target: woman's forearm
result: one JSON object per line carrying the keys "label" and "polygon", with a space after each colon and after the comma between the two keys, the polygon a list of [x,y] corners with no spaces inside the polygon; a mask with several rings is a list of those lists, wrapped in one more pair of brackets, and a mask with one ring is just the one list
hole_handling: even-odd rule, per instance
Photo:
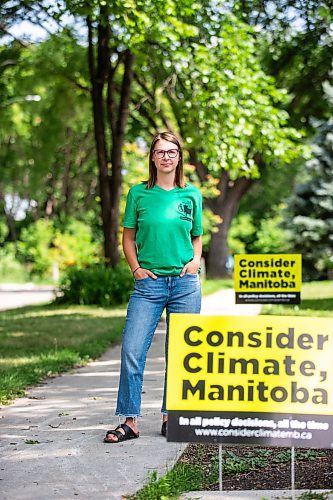
{"label": "woman's forearm", "polygon": [[137,252],[135,240],[136,234],[136,230],[131,228],[124,228],[122,244],[123,244],[123,250],[127,261],[133,273],[140,265],[137,258]]}
{"label": "woman's forearm", "polygon": [[197,260],[200,262],[202,254],[202,238],[201,236],[197,236],[192,238],[193,251],[194,255],[193,256],[193,260]]}

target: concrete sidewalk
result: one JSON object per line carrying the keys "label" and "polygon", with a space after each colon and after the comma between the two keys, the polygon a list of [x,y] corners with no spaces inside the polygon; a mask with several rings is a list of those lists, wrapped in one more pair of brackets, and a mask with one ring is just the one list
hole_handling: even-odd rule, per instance
{"label": "concrete sidewalk", "polygon": [[[117,444],[103,444],[105,430],[116,427],[118,420],[114,415],[119,373],[120,346],[110,349],[99,360],[88,365],[47,381],[28,391],[27,396],[16,400],[12,405],[0,409],[1,437],[0,496],[2,500],[44,500],[55,497],[61,499],[121,499],[123,495],[134,493],[144,484],[150,472],[156,470],[160,476],[172,466],[185,448],[186,444],[168,443],[160,434],[161,421],[160,410],[163,386],[165,322],[161,321],[157,329],[146,366],[143,393],[142,415],[139,439]],[[258,305],[235,306],[233,290],[224,290],[203,300],[203,314],[219,315],[258,314]]]}
{"label": "concrete sidewalk", "polygon": [[261,304],[235,304],[235,291],[232,289],[225,289],[203,298],[201,312],[201,314],[206,315],[235,316],[239,316],[248,315],[250,316],[259,314],[261,310],[262,306]]}

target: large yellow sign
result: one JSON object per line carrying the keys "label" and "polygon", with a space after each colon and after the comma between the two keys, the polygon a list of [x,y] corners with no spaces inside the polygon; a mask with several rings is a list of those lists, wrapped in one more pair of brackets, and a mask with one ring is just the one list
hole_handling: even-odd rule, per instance
{"label": "large yellow sign", "polygon": [[329,318],[315,318],[262,316],[254,317],[212,317],[193,314],[172,314],[170,318],[167,406],[168,410],[223,412],[246,412],[327,415],[333,415],[333,367],[332,363],[333,343],[333,320]]}
{"label": "large yellow sign", "polygon": [[240,254],[235,256],[234,277],[234,284],[237,303],[300,303],[300,299],[302,268],[301,254]]}

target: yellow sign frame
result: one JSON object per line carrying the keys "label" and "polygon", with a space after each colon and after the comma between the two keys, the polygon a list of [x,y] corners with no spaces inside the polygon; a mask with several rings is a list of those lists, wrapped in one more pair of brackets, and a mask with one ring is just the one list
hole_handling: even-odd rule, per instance
{"label": "yellow sign frame", "polygon": [[329,318],[315,318],[292,316],[269,316],[241,317],[203,316],[195,314],[171,314],[170,319],[168,367],[167,409],[171,411],[247,412],[328,415],[333,415],[333,376],[332,363],[333,341],[333,320]]}
{"label": "yellow sign frame", "polygon": [[302,266],[302,258],[301,254],[239,254],[234,256],[234,277],[235,299],[237,304],[250,303],[258,303],[299,304],[301,300]]}

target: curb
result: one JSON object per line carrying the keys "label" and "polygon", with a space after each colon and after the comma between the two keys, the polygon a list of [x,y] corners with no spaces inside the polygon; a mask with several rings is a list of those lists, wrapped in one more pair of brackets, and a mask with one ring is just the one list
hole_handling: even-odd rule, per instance
{"label": "curb", "polygon": [[249,500],[253,499],[262,500],[285,500],[301,498],[305,494],[318,494],[325,495],[325,500],[333,500],[333,490],[259,490],[255,491],[251,490],[247,490],[245,491],[194,491],[182,494],[178,499],[185,500],[195,499],[198,500],[213,500],[225,498],[229,498],[235,500]]}

